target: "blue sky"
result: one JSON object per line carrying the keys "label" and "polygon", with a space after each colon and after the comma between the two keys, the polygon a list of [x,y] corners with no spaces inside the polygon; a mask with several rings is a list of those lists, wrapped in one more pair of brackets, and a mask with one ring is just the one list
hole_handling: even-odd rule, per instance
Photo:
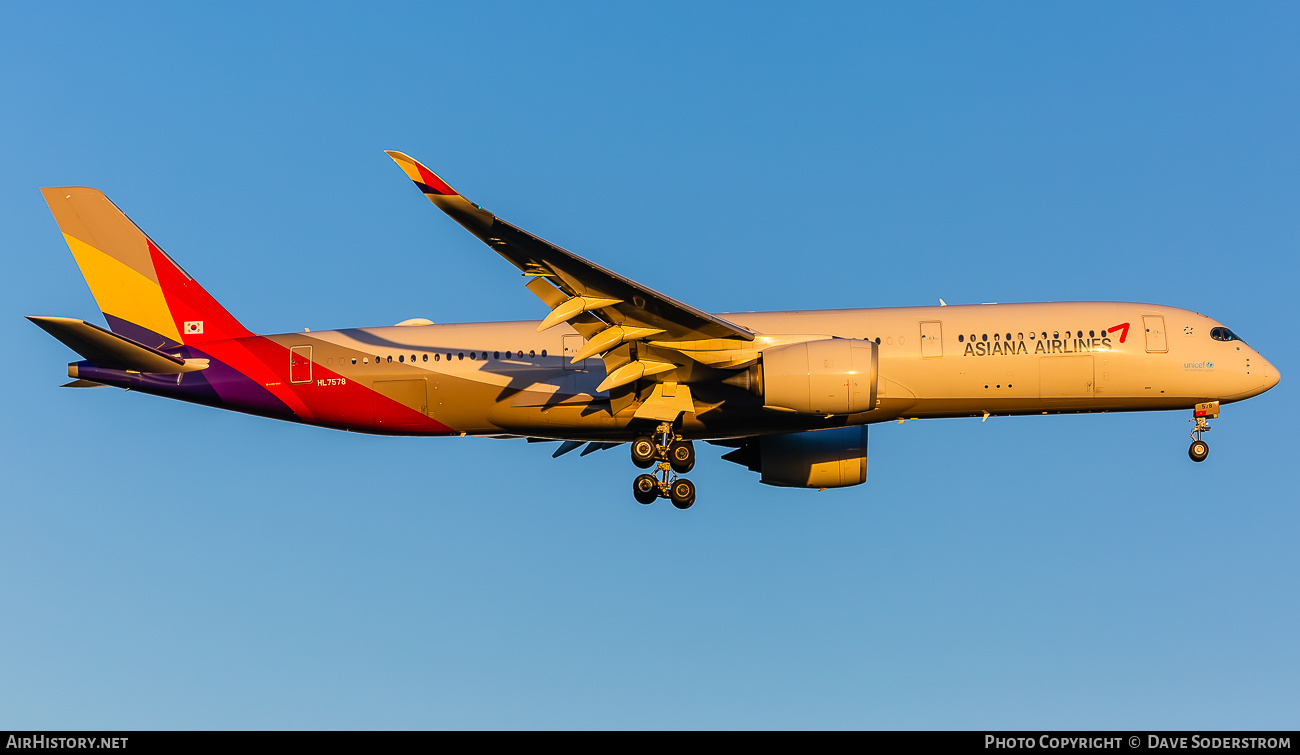
{"label": "blue sky", "polygon": [[[1284,416],[1299,372],[1293,329],[1300,170],[1300,12],[1291,4],[596,4],[222,5],[10,4],[0,25],[0,226],[9,274],[0,278],[3,413],[0,424],[0,728],[1296,728],[1300,723],[1296,439]],[[868,484],[824,493],[769,488],[707,447],[694,474],[701,500],[690,512],[633,503],[626,450],[551,460],[548,448],[506,440],[373,438],[281,423],[111,390],[58,390],[72,353],[21,318],[27,314],[101,317],[37,189],[72,184],[100,187],[246,325],[260,333],[388,323],[420,315],[440,322],[538,318],[545,314],[508,265],[428,205],[381,151],[406,150],[471,198],[518,225],[695,306],[715,311],[1083,299],[1149,301],[1201,310],[1234,328],[1283,372],[1270,394],[1223,409],[1205,465],[1187,460],[1187,417],[1179,413],[914,422],[872,428]]]}

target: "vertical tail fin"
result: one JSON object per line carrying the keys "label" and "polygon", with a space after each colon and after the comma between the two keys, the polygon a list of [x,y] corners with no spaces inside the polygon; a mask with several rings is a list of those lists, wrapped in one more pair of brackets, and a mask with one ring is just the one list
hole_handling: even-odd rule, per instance
{"label": "vertical tail fin", "polygon": [[42,192],[91,290],[112,331],[154,348],[163,348],[252,335],[101,192],[87,187],[42,188]]}

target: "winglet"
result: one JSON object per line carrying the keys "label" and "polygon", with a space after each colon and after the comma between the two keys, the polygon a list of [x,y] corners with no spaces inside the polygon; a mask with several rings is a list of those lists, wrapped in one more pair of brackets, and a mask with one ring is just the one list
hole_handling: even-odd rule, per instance
{"label": "winglet", "polygon": [[491,244],[489,231],[495,218],[491,213],[474,204],[453,189],[434,173],[413,158],[399,151],[389,150],[385,153],[394,161],[432,203],[486,243]]}
{"label": "winglet", "polygon": [[435,194],[445,196],[454,196],[459,194],[435,174],[413,158],[399,151],[387,150],[386,154],[397,163],[397,164],[417,186],[424,194]]}

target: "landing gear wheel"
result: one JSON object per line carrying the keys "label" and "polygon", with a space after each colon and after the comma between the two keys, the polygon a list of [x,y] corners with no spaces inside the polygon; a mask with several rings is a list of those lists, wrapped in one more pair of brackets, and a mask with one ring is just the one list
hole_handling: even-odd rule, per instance
{"label": "landing gear wheel", "polygon": [[678,440],[671,443],[668,450],[668,460],[675,472],[683,474],[691,471],[695,464],[695,452],[691,441]]}
{"label": "landing gear wheel", "polygon": [[634,465],[640,468],[645,469],[654,465],[656,461],[657,451],[657,447],[654,441],[650,438],[646,436],[640,436],[635,438],[631,445],[631,455]]}
{"label": "landing gear wheel", "polygon": [[1189,448],[1189,456],[1193,462],[1202,462],[1207,458],[1209,449],[1206,442],[1198,439],[1194,441]]}
{"label": "landing gear wheel", "polygon": [[671,485],[670,492],[670,497],[674,506],[679,509],[688,509],[693,505],[696,495],[695,486],[689,480],[683,479],[678,479]]}
{"label": "landing gear wheel", "polygon": [[641,504],[649,504],[654,502],[660,495],[660,491],[659,484],[655,477],[648,474],[642,474],[635,479],[633,485],[634,498]]}

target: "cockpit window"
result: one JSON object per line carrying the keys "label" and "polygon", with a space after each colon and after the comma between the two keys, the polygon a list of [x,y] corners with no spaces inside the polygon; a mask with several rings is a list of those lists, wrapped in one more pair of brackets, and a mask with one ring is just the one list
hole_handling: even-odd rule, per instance
{"label": "cockpit window", "polygon": [[1210,334],[1212,339],[1220,341],[1241,341],[1244,340],[1227,328],[1219,326],[1211,329]]}

